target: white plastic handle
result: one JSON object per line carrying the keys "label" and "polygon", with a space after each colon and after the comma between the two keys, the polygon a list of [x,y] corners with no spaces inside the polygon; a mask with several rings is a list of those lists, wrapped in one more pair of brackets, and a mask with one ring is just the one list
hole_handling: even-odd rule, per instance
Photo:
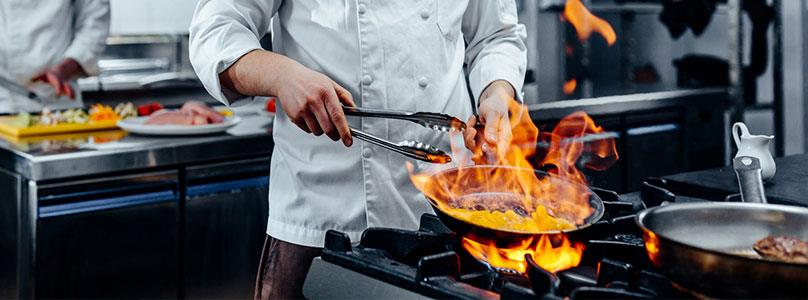
{"label": "white plastic handle", "polygon": [[[737,122],[733,124],[732,128],[732,132],[733,138],[737,148],[741,147],[740,137],[745,135],[748,137],[749,133],[747,126],[743,123],[741,122]],[[740,136],[739,135],[738,129],[740,129]]]}

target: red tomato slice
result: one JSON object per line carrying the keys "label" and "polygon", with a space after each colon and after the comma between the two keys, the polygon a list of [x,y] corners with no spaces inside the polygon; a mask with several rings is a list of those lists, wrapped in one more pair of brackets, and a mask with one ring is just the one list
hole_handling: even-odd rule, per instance
{"label": "red tomato slice", "polygon": [[272,112],[275,113],[276,111],[276,99],[274,98],[270,98],[266,105],[266,109],[268,112]]}

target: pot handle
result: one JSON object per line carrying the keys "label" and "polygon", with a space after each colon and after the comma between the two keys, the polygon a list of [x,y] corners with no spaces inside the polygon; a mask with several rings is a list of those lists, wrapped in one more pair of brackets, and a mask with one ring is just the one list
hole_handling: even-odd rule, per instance
{"label": "pot handle", "polygon": [[[740,149],[741,146],[740,137],[750,135],[750,134],[747,127],[744,123],[740,122],[737,122],[733,124],[732,129],[732,134],[736,147]],[[740,134],[739,132],[740,129]]]}
{"label": "pot handle", "polygon": [[767,203],[764,190],[760,162],[757,158],[746,156],[740,156],[733,159],[733,167],[738,177],[740,193],[742,202],[761,203]]}

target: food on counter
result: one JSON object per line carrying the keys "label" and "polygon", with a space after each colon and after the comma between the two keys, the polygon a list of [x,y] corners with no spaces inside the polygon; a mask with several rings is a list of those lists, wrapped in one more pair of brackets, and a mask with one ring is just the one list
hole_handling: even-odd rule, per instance
{"label": "food on counter", "polygon": [[138,116],[138,113],[133,103],[129,102],[125,102],[127,103],[120,103],[115,107],[114,111],[120,118],[121,119],[125,119]]}
{"label": "food on counter", "polygon": [[266,106],[266,110],[269,112],[275,113],[277,109],[276,108],[276,98],[271,98],[267,101]]}
{"label": "food on counter", "polygon": [[165,109],[152,113],[148,120],[143,124],[152,125],[200,125],[220,123],[224,121],[224,116],[201,102],[195,101],[188,101],[182,106],[180,110],[165,110]]}
{"label": "food on counter", "polygon": [[61,111],[53,111],[47,107],[42,110],[40,115],[32,117],[31,118],[28,126],[41,125],[75,124],[83,124],[88,122],[88,115],[83,110],[78,108]]}
{"label": "food on counter", "polygon": [[89,112],[89,116],[90,120],[95,121],[116,121],[122,118],[114,110],[111,106],[102,104],[95,104],[91,106]]}
{"label": "food on counter", "polygon": [[792,263],[801,263],[808,264],[808,242],[789,236],[768,236],[756,242],[753,247],[756,252],[765,258],[769,258]]}
{"label": "food on counter", "polygon": [[194,117],[193,113],[184,111],[177,111],[167,110],[163,109],[153,113],[150,116],[145,122],[144,124],[151,125],[193,125]]}
{"label": "food on counter", "polygon": [[90,122],[115,121],[132,117],[136,117],[137,113],[134,106],[131,102],[118,104],[114,109],[111,106],[102,104],[95,104],[87,111],[81,108],[77,108],[58,111],[46,107],[38,114],[32,114],[27,112],[23,112],[16,115],[8,124],[14,127],[21,128],[37,126],[52,126],[64,124],[86,124]]}
{"label": "food on counter", "polygon": [[187,102],[181,107],[180,111],[188,111],[206,118],[208,122],[204,124],[213,123],[220,123],[224,121],[224,117],[218,112],[214,110],[205,104],[201,102],[192,100]]}
{"label": "food on counter", "polygon": [[30,113],[26,112],[22,112],[22,113],[17,114],[15,118],[12,120],[11,125],[19,128],[28,127],[32,125],[32,120],[33,118]]}
{"label": "food on counter", "polygon": [[143,105],[139,105],[137,108],[137,112],[139,116],[148,116],[155,112],[160,110],[164,108],[163,107],[162,105],[156,102],[152,102]]}

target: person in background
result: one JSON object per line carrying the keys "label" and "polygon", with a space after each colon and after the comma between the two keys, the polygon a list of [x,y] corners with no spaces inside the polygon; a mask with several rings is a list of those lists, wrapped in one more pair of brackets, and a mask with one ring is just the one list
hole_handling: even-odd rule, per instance
{"label": "person in background", "polygon": [[[350,134],[349,126],[392,141],[417,140],[446,147],[447,135],[395,120],[346,118],[342,110],[343,105],[395,110],[440,112],[466,119],[476,104],[485,129],[476,138],[493,145],[511,130],[507,118],[509,101],[520,96],[526,66],[525,27],[518,23],[515,0],[332,1],[328,0],[200,0],[190,27],[190,60],[201,81],[212,96],[226,104],[257,96],[277,96],[280,103],[273,127],[274,150],[271,158],[268,233],[256,284],[255,298],[301,298],[303,282],[313,258],[319,255],[327,231],[333,229],[346,233],[356,243],[367,227],[417,228],[420,215],[431,211],[429,204],[411,183],[405,165],[409,160],[400,155],[364,142],[355,143]],[[259,41],[272,28],[272,51],[262,50]],[[471,104],[464,75],[464,64],[468,68],[470,87],[476,103]]]}
{"label": "person in background", "polygon": [[[21,0],[1,0],[0,5],[0,76],[26,86],[35,91],[48,101],[46,105],[55,108],[76,107],[82,105],[80,92],[74,82],[78,77],[96,74],[98,70],[97,59],[103,50],[109,30],[110,9],[108,0],[51,0],[43,1]],[[11,113],[40,110],[42,105],[0,87],[0,113]]]}

